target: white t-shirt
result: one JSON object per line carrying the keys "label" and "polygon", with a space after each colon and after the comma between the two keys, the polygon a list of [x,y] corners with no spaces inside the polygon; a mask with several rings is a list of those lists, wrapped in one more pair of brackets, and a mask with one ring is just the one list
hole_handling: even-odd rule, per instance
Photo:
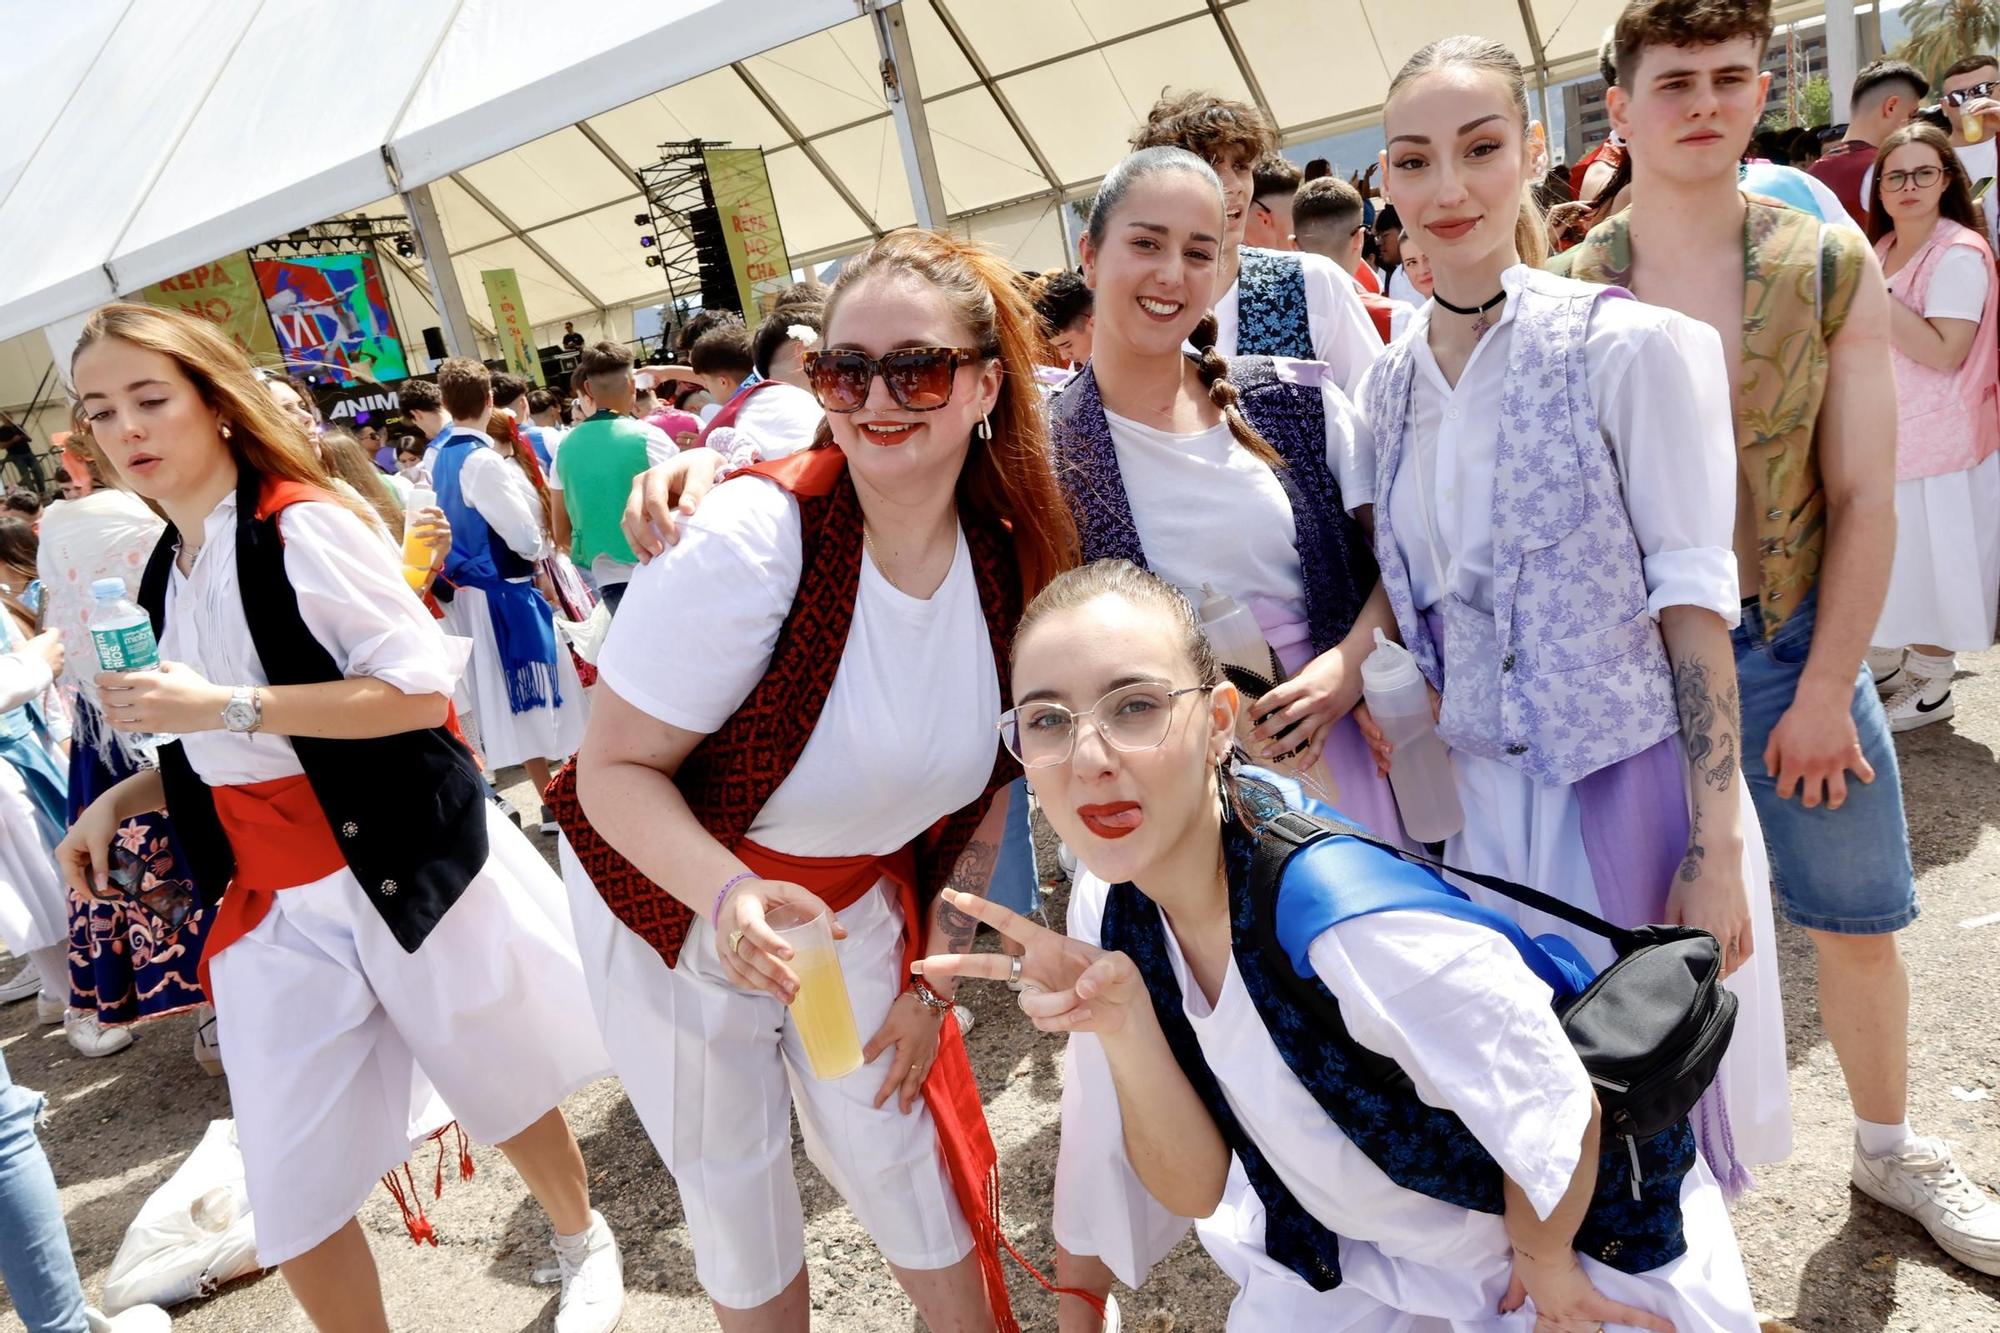
{"label": "white t-shirt", "polygon": [[[1978,143],[1954,147],[1972,189],[1976,189],[1981,181],[2000,174],[2000,145],[1991,137]],[[2000,180],[1986,190],[1980,203],[1985,220],[1985,235],[1990,247],[1996,244],[1996,235],[2000,235]],[[1872,197],[1872,181],[1879,160],[1864,171],[1860,192],[1864,201]]]}
{"label": "white t-shirt", "polygon": [[[1932,273],[1923,314],[1927,319],[1950,318],[1978,324],[1982,317],[1988,289],[1988,266],[1970,246],[1953,245],[1939,258]],[[1911,269],[1907,266],[1886,280],[1891,293],[1900,297]]]}
{"label": "white t-shirt", "polygon": [[732,424],[711,431],[705,445],[726,457],[733,457],[746,445],[754,447],[754,457],[746,457],[744,461],[772,460],[785,457],[809,446],[825,413],[812,394],[789,383],[771,381],[771,387],[758,390],[745,398]]}
{"label": "white t-shirt", "polygon": [[[834,685],[801,758],[754,820],[748,836],[766,847],[795,856],[837,856],[890,853],[979,796],[994,766],[1001,699],[993,651],[963,533],[949,573],[930,599],[913,598],[890,585],[864,550],[855,612]],[[747,474],[718,486],[686,524],[683,537],[665,556],[641,567],[632,580],[598,662],[601,678],[620,698],[663,723],[705,735],[717,732],[765,676],[778,635],[797,595],[803,562],[799,507],[792,495],[763,478]]]}
{"label": "white t-shirt", "polygon": [[[1355,293],[1352,277],[1327,258],[1308,252],[1286,252],[1295,254],[1302,266],[1310,335],[1316,359],[1328,366],[1333,382],[1352,396],[1365,370],[1381,352],[1383,345],[1370,318]],[[1240,280],[1217,299],[1212,307],[1217,323],[1217,350],[1224,356],[1236,355]]]}

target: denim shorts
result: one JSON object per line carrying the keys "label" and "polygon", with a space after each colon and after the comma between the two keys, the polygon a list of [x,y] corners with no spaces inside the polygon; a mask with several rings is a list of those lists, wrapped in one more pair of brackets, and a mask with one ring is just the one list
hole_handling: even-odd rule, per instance
{"label": "denim shorts", "polygon": [[1811,644],[1816,617],[1816,596],[1809,595],[1766,643],[1761,608],[1747,605],[1733,637],[1741,697],[1743,765],[1768,849],[1773,880],[1784,916],[1796,926],[1825,932],[1862,935],[1890,933],[1910,924],[1918,915],[1898,764],[1886,718],[1865,664],[1858,669],[1851,709],[1862,752],[1876,774],[1873,783],[1861,783],[1848,773],[1846,802],[1837,810],[1805,807],[1797,795],[1781,800],[1763,758],[1770,734],[1793,701]]}
{"label": "denim shorts", "polygon": [[1003,837],[992,876],[988,895],[991,900],[1024,916],[1032,916],[1038,911],[1040,902],[1039,886],[1040,876],[1036,860],[1028,811],[1026,778],[1019,778],[1008,789],[1008,807]]}

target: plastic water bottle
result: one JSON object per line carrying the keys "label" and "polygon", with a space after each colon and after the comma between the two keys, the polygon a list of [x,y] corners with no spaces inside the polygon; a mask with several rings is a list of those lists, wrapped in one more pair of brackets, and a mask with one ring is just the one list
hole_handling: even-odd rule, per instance
{"label": "plastic water bottle", "polygon": [[420,511],[436,507],[437,501],[435,490],[428,485],[416,485],[412,489],[405,511],[405,523],[402,552],[403,577],[413,590],[421,592],[432,570],[431,547],[414,533]]}
{"label": "plastic water bottle", "polygon": [[[146,611],[128,598],[123,579],[112,577],[92,581],[91,590],[96,603],[87,623],[100,669],[109,672],[127,672],[155,669],[159,664],[158,647],[150,618]],[[177,738],[170,735],[127,733],[131,741],[142,746],[164,744]]]}
{"label": "plastic water bottle", "polygon": [[1413,657],[1403,646],[1390,642],[1379,628],[1375,631],[1376,647],[1361,666],[1365,699],[1375,721],[1393,747],[1389,777],[1405,830],[1413,840],[1428,843],[1440,842],[1461,831],[1465,820],[1453,778],[1447,747],[1437,733],[1427,685]]}
{"label": "plastic water bottle", "polygon": [[1202,586],[1203,599],[1198,608],[1199,619],[1219,661],[1225,665],[1237,667],[1267,680],[1271,679],[1274,669],[1271,650],[1253,614],[1229,595],[1204,582]]}

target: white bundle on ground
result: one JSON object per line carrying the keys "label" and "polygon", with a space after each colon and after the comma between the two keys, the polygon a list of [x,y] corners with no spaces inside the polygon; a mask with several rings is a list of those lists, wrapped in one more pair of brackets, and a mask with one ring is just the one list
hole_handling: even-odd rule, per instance
{"label": "white bundle on ground", "polygon": [[257,1270],[253,1222],[233,1120],[212,1120],[203,1138],[170,1179],[145,1201],[126,1233],[106,1279],[101,1305],[114,1313],[142,1303],[169,1306],[214,1293],[222,1284]]}

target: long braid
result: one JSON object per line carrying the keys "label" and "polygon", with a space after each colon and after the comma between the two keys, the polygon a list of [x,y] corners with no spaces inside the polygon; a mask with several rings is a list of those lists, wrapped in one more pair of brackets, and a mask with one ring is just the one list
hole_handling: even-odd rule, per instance
{"label": "long braid", "polygon": [[1247,451],[1273,469],[1285,467],[1283,459],[1258,432],[1241,409],[1239,391],[1227,377],[1227,360],[1214,348],[1218,335],[1218,324],[1214,313],[1206,313],[1190,334],[1190,342],[1201,350],[1198,366],[1198,373],[1211,401],[1219,410],[1232,435]]}

